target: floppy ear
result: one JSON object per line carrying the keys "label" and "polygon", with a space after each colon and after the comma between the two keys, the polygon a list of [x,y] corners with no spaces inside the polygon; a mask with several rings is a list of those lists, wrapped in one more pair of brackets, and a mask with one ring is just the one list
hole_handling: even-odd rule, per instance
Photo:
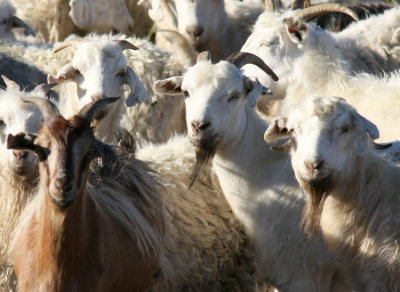
{"label": "floppy ear", "polygon": [[166,94],[171,95],[180,95],[182,92],[181,85],[182,87],[183,77],[181,76],[175,76],[163,80],[159,80],[155,82],[153,86],[153,90],[158,94],[162,95]]}
{"label": "floppy ear", "polygon": [[269,143],[290,136],[290,130],[288,127],[287,122],[287,118],[285,117],[281,117],[273,119],[271,123],[264,134],[264,140]]}
{"label": "floppy ear", "polygon": [[75,78],[75,71],[71,64],[67,64],[58,72],[57,77],[54,77],[50,75],[48,75],[47,80],[49,84],[56,83],[61,83],[67,80],[71,80],[71,79]]}
{"label": "floppy ear", "polygon": [[127,67],[125,78],[125,83],[129,85],[130,88],[130,92],[128,96],[126,101],[126,105],[129,107],[133,106],[137,102],[142,102],[146,99],[147,95],[147,91],[143,84],[138,77],[134,71],[129,67]]}
{"label": "floppy ear", "polygon": [[117,154],[111,146],[101,141],[97,140],[96,139],[95,147],[98,154],[101,157],[102,161],[102,167],[101,174],[104,176],[109,176],[112,172],[114,168],[117,165],[114,163],[118,162],[118,156]]}
{"label": "floppy ear", "polygon": [[39,161],[43,161],[47,159],[48,153],[48,151],[44,148],[38,145],[33,144],[35,139],[36,139],[36,135],[27,133],[20,133],[16,135],[9,134],[7,137],[7,149],[22,150],[31,151],[37,155],[39,159]]}
{"label": "floppy ear", "polygon": [[24,35],[26,36],[31,35],[35,37],[36,37],[36,34],[32,27],[19,18],[15,16],[12,16],[12,20],[11,18],[12,23],[12,27],[19,28],[24,28]]}
{"label": "floppy ear", "polygon": [[245,77],[244,81],[246,89],[247,89],[247,100],[248,104],[250,107],[254,107],[256,105],[258,97],[261,95],[263,95],[267,94],[271,95],[273,94],[271,90],[269,88],[265,87],[259,82],[257,78],[253,78]]}
{"label": "floppy ear", "polygon": [[361,123],[362,127],[362,132],[358,133],[357,140],[356,151],[358,155],[363,155],[368,149],[369,143],[370,145],[369,140],[373,140],[378,139],[380,135],[378,129],[375,124],[374,124],[368,120],[364,117],[357,113],[356,114],[355,118]]}
{"label": "floppy ear", "polygon": [[286,24],[289,38],[295,43],[297,44],[301,44],[308,35],[308,29],[307,25],[305,21],[299,17],[295,16],[294,16],[287,18],[283,19],[283,23]]}

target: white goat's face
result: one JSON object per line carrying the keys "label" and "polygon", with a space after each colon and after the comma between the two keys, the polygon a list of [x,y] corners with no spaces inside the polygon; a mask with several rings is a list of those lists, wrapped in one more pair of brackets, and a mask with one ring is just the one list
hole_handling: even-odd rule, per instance
{"label": "white goat's face", "polygon": [[15,174],[28,176],[37,170],[38,164],[37,158],[30,152],[19,150],[8,150],[6,147],[6,139],[8,134],[12,134],[15,135],[21,132],[36,133],[38,132],[40,123],[42,122],[42,116],[36,106],[22,102],[17,94],[13,94],[12,92],[2,92],[0,95],[0,134],[1,152],[3,153],[0,157],[2,165],[7,165]]}
{"label": "white goat's face", "polygon": [[69,13],[74,23],[79,27],[87,31],[96,31],[97,33],[120,32],[126,34],[131,34],[134,26],[134,21],[127,8],[124,0],[113,0],[115,1],[103,0],[88,1],[84,0],[70,0],[69,5],[71,9]]}
{"label": "white goat's face", "polygon": [[274,120],[266,132],[265,138],[270,141],[274,139],[273,136],[280,133],[284,133],[283,137],[289,135],[292,141],[291,153],[292,163],[296,176],[300,183],[312,186],[317,186],[328,181],[332,183],[336,177],[349,178],[356,164],[357,157],[366,153],[368,150],[370,142],[370,137],[374,139],[378,137],[379,133],[376,127],[370,122],[358,114],[356,110],[339,98],[333,97],[318,97],[310,100],[301,111],[297,110],[291,113],[287,118],[279,118]]}
{"label": "white goat's face", "polygon": [[[304,21],[297,17],[292,16],[294,12],[289,12],[283,15],[278,15],[277,13],[265,12],[259,16],[259,17],[252,33],[242,47],[241,51],[253,53],[268,63],[272,70],[279,76],[283,78],[290,76],[293,69],[293,65],[297,59],[303,54],[309,40],[308,27]],[[274,84],[265,75],[261,70],[254,66],[245,66],[244,71],[247,75],[256,76],[263,84],[267,84],[274,91]],[[282,84],[282,80],[281,82],[275,85]]]}

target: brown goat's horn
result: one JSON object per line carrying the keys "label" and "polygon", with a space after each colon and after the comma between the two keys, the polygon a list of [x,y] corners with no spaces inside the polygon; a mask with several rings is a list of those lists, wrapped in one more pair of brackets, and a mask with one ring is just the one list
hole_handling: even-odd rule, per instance
{"label": "brown goat's horn", "polygon": [[293,0],[291,7],[291,10],[302,9],[304,8],[304,0]]}
{"label": "brown goat's horn", "polygon": [[277,75],[273,72],[271,68],[268,67],[262,59],[255,55],[250,53],[244,52],[237,52],[230,55],[226,61],[230,62],[240,69],[242,67],[247,64],[252,64],[257,66],[270,76],[274,81],[278,81],[279,79]]}
{"label": "brown goat's horn", "polygon": [[211,55],[209,51],[204,51],[200,53],[199,54],[197,58],[197,63],[201,62],[202,61],[209,61],[211,59]]}
{"label": "brown goat's horn", "polygon": [[270,149],[273,151],[282,151],[286,149],[291,147],[292,145],[292,140],[288,140],[288,141],[281,145],[277,146],[270,146]]}
{"label": "brown goat's horn", "polygon": [[28,98],[23,98],[21,99],[22,101],[32,103],[36,105],[39,109],[43,117],[43,119],[46,119],[50,117],[58,116],[60,115],[57,106],[49,100],[45,98],[33,97],[26,97]]}
{"label": "brown goat's horn", "polygon": [[392,145],[392,143],[388,143],[382,144],[373,142],[374,149],[379,150],[385,150],[391,147]]}
{"label": "brown goat's horn", "polygon": [[83,39],[82,39],[77,38],[73,39],[66,41],[60,45],[55,48],[54,48],[53,52],[56,53],[66,48],[71,46],[75,48],[77,48],[79,44],[80,44],[85,40]]}
{"label": "brown goat's horn", "polygon": [[129,49],[137,50],[140,49],[128,41],[124,40],[112,40],[120,46],[122,50]]}
{"label": "brown goat's horn", "polygon": [[358,16],[354,11],[349,8],[339,4],[335,3],[324,3],[326,4],[322,4],[306,8],[299,11],[295,14],[296,16],[300,17],[306,21],[311,21],[320,16],[322,16],[331,13],[343,13],[348,15],[357,21],[359,20]]}
{"label": "brown goat's horn", "polygon": [[282,4],[280,0],[265,0],[264,7],[264,11],[270,12],[274,12],[279,9],[282,9]]}
{"label": "brown goat's horn", "polygon": [[118,100],[121,97],[110,97],[106,98],[102,98],[91,102],[87,104],[81,109],[77,115],[78,116],[87,120],[91,122],[94,118],[97,112],[101,109],[107,105],[112,103]]}

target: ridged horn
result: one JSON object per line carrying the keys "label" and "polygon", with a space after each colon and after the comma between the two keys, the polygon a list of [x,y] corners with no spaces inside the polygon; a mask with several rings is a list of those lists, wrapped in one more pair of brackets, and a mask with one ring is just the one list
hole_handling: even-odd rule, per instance
{"label": "ridged horn", "polygon": [[53,52],[56,53],[66,48],[71,46],[75,48],[77,48],[79,44],[80,44],[85,40],[83,39],[76,38],[74,39],[73,39],[66,41],[55,48],[54,48]]}
{"label": "ridged horn", "polygon": [[50,117],[60,116],[58,109],[56,105],[46,98],[32,97],[27,97],[25,98],[21,98],[22,101],[34,104],[38,107],[42,115],[44,120]]}
{"label": "ridged horn", "polygon": [[336,3],[327,3],[323,4],[317,5],[303,9],[297,12],[295,15],[305,20],[306,22],[311,21],[320,16],[326,15],[332,13],[343,13],[348,15],[354,19],[356,21],[360,20],[358,16],[354,11],[347,7]]}
{"label": "ridged horn", "polygon": [[200,53],[199,52],[197,59],[197,63],[201,62],[202,61],[209,61],[211,59],[211,55],[209,51],[204,51]]}
{"label": "ridged horn", "polygon": [[124,40],[112,40],[120,46],[122,50],[129,49],[137,50],[140,49],[128,41]]}
{"label": "ridged horn", "polygon": [[292,140],[288,140],[288,141],[281,145],[277,146],[270,146],[270,149],[273,151],[282,151],[286,149],[291,147],[292,145]]}
{"label": "ridged horn", "polygon": [[107,97],[109,98],[104,98],[93,101],[87,104],[81,109],[77,115],[78,116],[92,122],[97,112],[107,105],[115,102],[121,97]]}
{"label": "ridged horn", "polygon": [[274,81],[278,81],[279,80],[278,76],[274,73],[272,69],[268,67],[268,66],[262,59],[255,55],[251,53],[245,52],[237,52],[230,55],[226,61],[230,62],[240,69],[242,67],[247,64],[252,64],[257,66],[270,76]]}

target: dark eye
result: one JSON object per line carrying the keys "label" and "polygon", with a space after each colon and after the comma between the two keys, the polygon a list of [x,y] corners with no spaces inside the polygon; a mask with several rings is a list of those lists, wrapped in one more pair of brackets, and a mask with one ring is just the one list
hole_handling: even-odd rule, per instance
{"label": "dark eye", "polygon": [[0,127],[1,127],[5,126],[5,122],[2,120],[0,120]]}
{"label": "dark eye", "polygon": [[232,102],[239,99],[239,94],[235,93],[236,94],[233,94],[229,97],[227,101],[230,102]]}
{"label": "dark eye", "polygon": [[126,74],[125,70],[121,70],[121,71],[117,73],[117,77],[118,76],[122,78],[124,78]]}
{"label": "dark eye", "polygon": [[88,151],[88,154],[92,156],[96,156],[97,155],[97,151],[94,147],[90,147]]}
{"label": "dark eye", "polygon": [[342,127],[341,132],[342,133],[348,133],[350,128],[349,125],[346,125]]}
{"label": "dark eye", "polygon": [[81,76],[82,75],[79,69],[75,69],[74,72],[75,76]]}
{"label": "dark eye", "polygon": [[189,97],[189,92],[187,91],[183,91],[183,94],[185,98]]}

